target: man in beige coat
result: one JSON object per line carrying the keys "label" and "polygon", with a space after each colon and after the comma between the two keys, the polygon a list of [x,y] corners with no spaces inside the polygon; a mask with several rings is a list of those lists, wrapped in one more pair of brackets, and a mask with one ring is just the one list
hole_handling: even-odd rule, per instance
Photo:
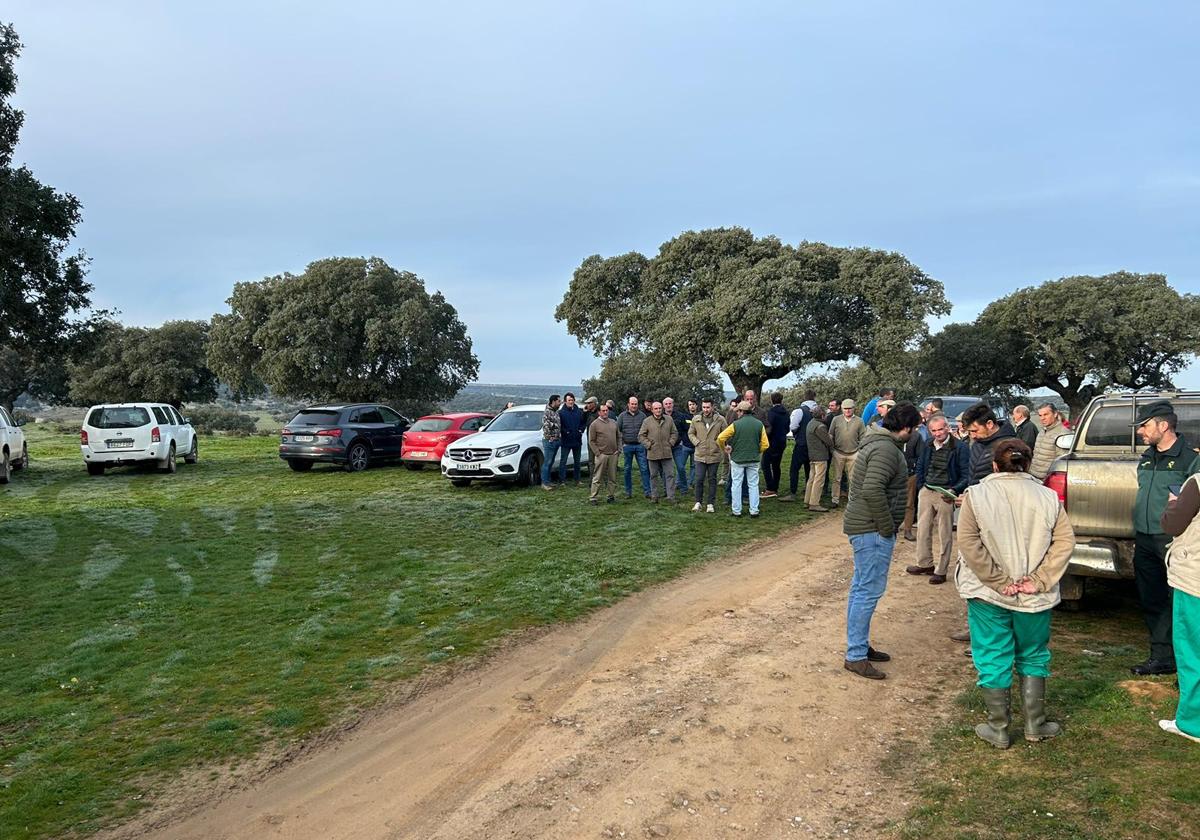
{"label": "man in beige coat", "polygon": [[725,457],[724,449],[717,441],[718,436],[725,428],[727,424],[724,418],[715,412],[712,399],[706,397],[702,402],[701,412],[692,418],[689,424],[689,437],[695,449],[694,458],[696,467],[694,512],[699,512],[707,490],[707,503],[706,512],[714,514],[718,470]]}
{"label": "man in beige coat", "polygon": [[1068,432],[1057,409],[1051,403],[1044,403],[1036,409],[1041,429],[1033,446],[1033,457],[1029,472],[1039,480],[1044,480],[1048,474],[1051,463],[1061,454],[1056,445],[1057,438]]}
{"label": "man in beige coat", "polygon": [[856,415],[856,402],[848,398],[842,401],[840,414],[832,420],[829,431],[834,444],[834,449],[832,453],[830,474],[831,482],[831,505],[836,508],[839,504],[843,472],[847,475],[848,481],[852,481],[854,467],[860,443],[866,430],[863,420]]}
{"label": "man in beige coat", "polygon": [[651,493],[651,501],[656,504],[659,498],[657,477],[661,476],[667,501],[674,502],[676,485],[673,449],[678,440],[677,427],[671,418],[664,416],[662,403],[657,401],[652,404],[652,414],[644,422],[639,433],[639,441],[645,448],[649,469]]}
{"label": "man in beige coat", "polygon": [[608,404],[600,404],[599,409],[599,416],[589,424],[587,433],[589,454],[592,463],[590,504],[599,505],[599,495],[603,487],[607,491],[606,502],[611,503],[615,502],[616,471],[621,445],[616,422],[609,415],[610,409]]}

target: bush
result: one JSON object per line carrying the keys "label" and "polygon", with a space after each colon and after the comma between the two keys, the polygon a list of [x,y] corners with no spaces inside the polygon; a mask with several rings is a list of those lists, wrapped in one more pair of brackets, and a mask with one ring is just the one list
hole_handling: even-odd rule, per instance
{"label": "bush", "polygon": [[255,432],[257,420],[251,415],[213,405],[191,407],[186,413],[197,432],[204,434],[211,434],[215,432],[228,432],[241,435],[248,435]]}

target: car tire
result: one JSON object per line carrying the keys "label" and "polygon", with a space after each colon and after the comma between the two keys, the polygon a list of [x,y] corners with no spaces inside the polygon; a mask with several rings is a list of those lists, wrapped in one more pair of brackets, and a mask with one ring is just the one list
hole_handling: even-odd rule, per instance
{"label": "car tire", "polygon": [[85,464],[88,474],[92,476],[103,476],[105,472],[105,465],[100,463],[87,463]]}
{"label": "car tire", "polygon": [[173,442],[169,448],[168,454],[164,462],[159,465],[162,472],[169,474],[173,474],[177,471],[176,456],[176,449]]}
{"label": "car tire", "polygon": [[307,472],[311,470],[313,466],[313,462],[308,460],[296,459],[289,459],[287,462],[290,469],[297,472]]}
{"label": "car tire", "polygon": [[522,457],[518,471],[517,482],[518,486],[525,487],[533,486],[540,483],[540,474],[542,463],[542,454],[535,450],[530,450]]}
{"label": "car tire", "polygon": [[346,471],[351,472],[358,472],[368,469],[370,458],[370,448],[362,441],[353,443],[347,452],[345,467]]}
{"label": "car tire", "polygon": [[184,457],[185,463],[190,464],[196,464],[198,461],[198,440],[194,435],[190,452]]}
{"label": "car tire", "polygon": [[2,460],[0,460],[0,485],[7,484],[9,483],[12,469],[8,452],[4,452],[3,455]]}
{"label": "car tire", "polygon": [[29,462],[29,456],[27,447],[27,443],[23,444],[22,455],[21,459],[13,463],[12,468],[15,471],[27,469]]}
{"label": "car tire", "polygon": [[451,478],[450,483],[455,487],[468,487],[472,484],[472,479],[466,478]]}
{"label": "car tire", "polygon": [[422,471],[426,465],[422,463],[408,462],[404,462],[404,466],[409,470],[414,471]]}

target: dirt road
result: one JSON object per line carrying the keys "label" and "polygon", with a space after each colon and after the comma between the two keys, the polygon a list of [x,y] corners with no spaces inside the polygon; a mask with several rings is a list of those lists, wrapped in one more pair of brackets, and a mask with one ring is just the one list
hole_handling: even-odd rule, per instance
{"label": "dirt road", "polygon": [[893,654],[886,682],[867,681],[843,671],[845,596],[852,563],[839,516],[833,513],[746,556],[714,562],[686,577],[629,598],[578,624],[554,630],[365,725],[344,739],[180,820],[146,833],[146,821],[121,833],[176,840],[231,838],[527,838],[808,836],[875,837],[904,812],[913,779],[884,780],[878,768],[891,754],[901,759],[949,712],[953,697],[973,679],[969,660],[947,634],[963,625],[964,610],[951,585],[933,586],[902,571],[913,559],[912,543],[901,542],[885,597],[875,619],[872,644]]}

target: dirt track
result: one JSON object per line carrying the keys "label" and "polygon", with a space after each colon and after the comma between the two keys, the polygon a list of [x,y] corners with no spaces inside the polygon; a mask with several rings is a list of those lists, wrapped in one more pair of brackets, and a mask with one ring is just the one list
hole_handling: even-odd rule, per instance
{"label": "dirt track", "polygon": [[118,836],[205,840],[220,838],[526,838],[807,836],[876,837],[905,811],[909,785],[880,777],[879,764],[893,752],[921,742],[972,677],[970,662],[946,634],[963,626],[964,611],[951,583],[937,588],[902,571],[913,558],[912,543],[901,542],[871,642],[894,656],[885,682],[866,681],[843,671],[845,596],[851,564],[839,516],[833,513],[746,557],[715,562],[682,579],[633,596],[581,623],[554,630],[359,728],[344,740],[294,762],[260,782],[150,833],[129,825]]}

